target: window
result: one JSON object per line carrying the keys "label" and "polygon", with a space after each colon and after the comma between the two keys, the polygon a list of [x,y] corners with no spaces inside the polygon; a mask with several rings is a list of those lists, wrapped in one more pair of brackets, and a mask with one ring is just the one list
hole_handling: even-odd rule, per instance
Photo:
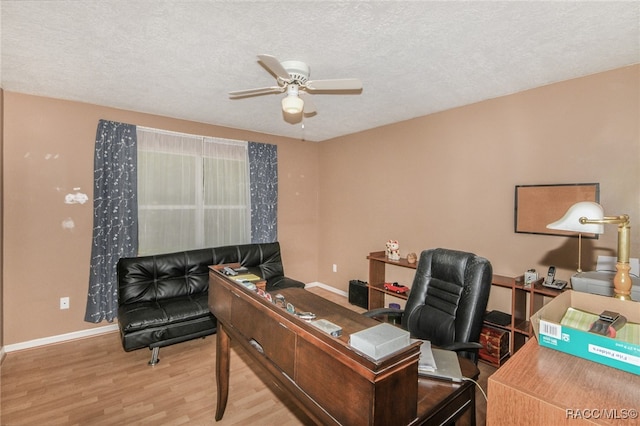
{"label": "window", "polygon": [[138,127],[138,185],[139,255],[144,255],[251,242],[251,207],[249,189],[249,166],[246,142],[176,133]]}

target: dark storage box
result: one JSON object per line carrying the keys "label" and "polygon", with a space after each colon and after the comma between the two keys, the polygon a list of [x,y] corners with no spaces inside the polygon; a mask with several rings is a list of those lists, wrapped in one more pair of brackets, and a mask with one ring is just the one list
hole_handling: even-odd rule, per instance
{"label": "dark storage box", "polygon": [[479,357],[484,360],[494,364],[500,365],[502,360],[509,352],[509,333],[505,330],[488,326],[483,326],[480,338],[480,343],[484,346],[479,351]]}
{"label": "dark storage box", "polygon": [[349,293],[348,297],[349,303],[360,307],[368,310],[368,290],[367,283],[359,280],[350,280],[349,285]]}

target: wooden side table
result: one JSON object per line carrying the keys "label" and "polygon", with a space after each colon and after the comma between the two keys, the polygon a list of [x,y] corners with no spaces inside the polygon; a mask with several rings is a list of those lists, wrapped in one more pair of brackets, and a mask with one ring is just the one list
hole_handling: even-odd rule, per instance
{"label": "wooden side table", "polygon": [[640,376],[613,368],[551,349],[539,346],[536,339],[532,338],[505,364],[488,378],[487,426],[507,426],[532,425],[536,426],[559,425],[575,426],[582,425],[640,425],[638,414],[640,407]]}

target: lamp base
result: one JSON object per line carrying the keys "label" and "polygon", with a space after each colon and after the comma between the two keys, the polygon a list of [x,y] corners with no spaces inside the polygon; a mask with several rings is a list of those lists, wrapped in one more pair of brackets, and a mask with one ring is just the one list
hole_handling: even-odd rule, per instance
{"label": "lamp base", "polygon": [[614,297],[618,299],[623,300],[632,301],[631,294],[632,283],[632,279],[629,273],[630,267],[629,263],[618,262],[616,265],[616,274],[614,278]]}

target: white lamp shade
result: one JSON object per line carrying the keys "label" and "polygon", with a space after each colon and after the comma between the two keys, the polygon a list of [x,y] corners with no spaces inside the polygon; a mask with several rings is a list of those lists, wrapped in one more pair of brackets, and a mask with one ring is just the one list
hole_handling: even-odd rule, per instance
{"label": "white lamp shade", "polygon": [[601,220],[604,216],[604,211],[601,205],[594,202],[584,202],[579,202],[571,206],[562,218],[554,222],[547,225],[547,229],[553,229],[557,230],[570,231],[578,233],[583,233],[602,234],[604,231],[604,224],[580,224],[580,218],[584,217],[591,220]]}
{"label": "white lamp shade", "polygon": [[303,111],[304,101],[300,97],[296,96],[289,95],[282,99],[282,107],[285,112],[291,114],[297,114]]}

